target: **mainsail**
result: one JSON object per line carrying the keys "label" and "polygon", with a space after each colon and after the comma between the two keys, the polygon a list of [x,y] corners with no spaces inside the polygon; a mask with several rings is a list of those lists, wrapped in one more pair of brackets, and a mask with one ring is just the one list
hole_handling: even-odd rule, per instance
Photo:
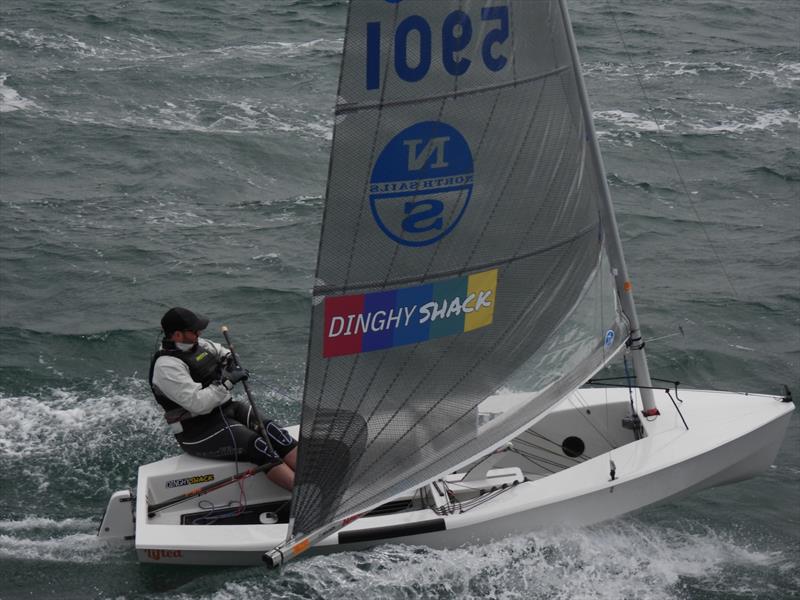
{"label": "mainsail", "polygon": [[[586,380],[623,344],[630,331],[620,308],[606,247],[610,224],[601,204],[603,177],[579,89],[580,74],[567,30],[569,21],[560,1],[540,0],[350,0],[324,218],[315,284],[295,490],[292,505],[292,534],[305,535],[368,510],[479,456],[509,437]],[[529,400],[494,418],[482,418],[481,403],[513,378],[529,391]]]}

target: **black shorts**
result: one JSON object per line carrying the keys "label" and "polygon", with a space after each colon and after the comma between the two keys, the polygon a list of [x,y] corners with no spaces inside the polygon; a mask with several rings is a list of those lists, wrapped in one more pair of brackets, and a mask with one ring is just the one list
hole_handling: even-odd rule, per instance
{"label": "black shorts", "polygon": [[249,405],[234,401],[213,410],[207,415],[190,419],[182,423],[184,431],[175,436],[181,447],[187,454],[207,458],[226,460],[245,460],[258,465],[281,463],[283,458],[297,446],[297,441],[283,428],[270,419],[263,422],[269,443],[255,430],[256,422]]}

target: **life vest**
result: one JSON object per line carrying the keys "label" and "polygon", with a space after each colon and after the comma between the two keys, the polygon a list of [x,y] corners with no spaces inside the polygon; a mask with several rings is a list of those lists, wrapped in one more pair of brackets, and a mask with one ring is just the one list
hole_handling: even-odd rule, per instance
{"label": "life vest", "polygon": [[175,414],[175,410],[187,412],[178,404],[162,393],[153,383],[153,378],[156,361],[162,356],[170,356],[179,359],[187,365],[192,380],[200,384],[204,388],[220,378],[222,366],[213,353],[199,343],[195,343],[191,349],[186,351],[179,350],[172,341],[166,340],[162,342],[162,349],[155,353],[151,361],[149,376],[149,383],[156,400],[165,411],[168,422],[171,422],[170,414]]}

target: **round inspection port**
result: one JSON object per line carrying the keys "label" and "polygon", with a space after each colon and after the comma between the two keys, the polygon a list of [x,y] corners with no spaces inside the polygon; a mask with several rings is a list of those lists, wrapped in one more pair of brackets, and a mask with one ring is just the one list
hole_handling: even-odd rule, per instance
{"label": "round inspection port", "polygon": [[585,450],[585,443],[579,437],[573,436],[569,436],[562,441],[561,449],[565,455],[571,458],[575,458],[581,456]]}

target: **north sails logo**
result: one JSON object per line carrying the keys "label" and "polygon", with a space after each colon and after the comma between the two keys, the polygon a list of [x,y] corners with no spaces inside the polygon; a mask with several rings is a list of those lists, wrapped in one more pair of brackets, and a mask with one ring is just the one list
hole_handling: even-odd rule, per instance
{"label": "north sails logo", "polygon": [[420,122],[398,133],[384,148],[374,165],[370,181],[369,196],[373,217],[382,231],[395,242],[407,246],[421,247],[434,243],[446,236],[455,228],[466,210],[473,190],[473,162],[471,150],[465,139],[454,127],[439,121]]}

